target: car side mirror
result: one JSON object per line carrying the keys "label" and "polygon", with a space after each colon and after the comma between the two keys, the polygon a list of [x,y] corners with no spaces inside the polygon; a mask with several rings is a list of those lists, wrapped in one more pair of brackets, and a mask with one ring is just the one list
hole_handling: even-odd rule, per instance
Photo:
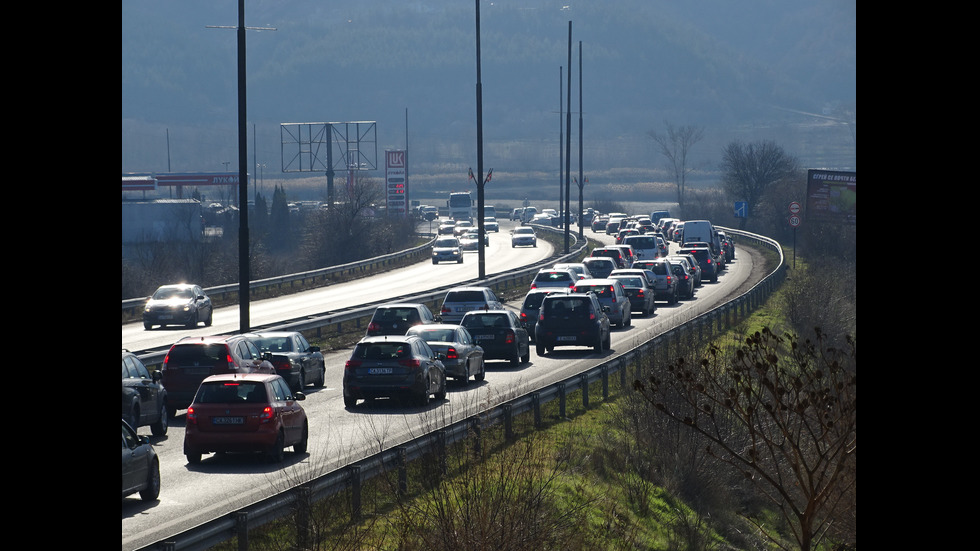
{"label": "car side mirror", "polygon": [[293,398],[298,401],[301,401],[306,399],[306,397],[304,393],[300,391],[296,391],[294,392],[293,393]]}
{"label": "car side mirror", "polygon": [[162,372],[158,370],[155,370],[151,375],[151,379],[155,382],[159,382],[162,380],[163,376],[162,377]]}
{"label": "car side mirror", "polygon": [[446,359],[447,357],[445,354],[441,353],[437,353],[435,357],[436,360],[442,361]]}
{"label": "car side mirror", "polygon": [[318,346],[310,346],[310,349],[309,347],[310,352],[320,352],[321,350],[322,349]]}
{"label": "car side mirror", "polygon": [[271,361],[273,355],[271,351],[265,351],[260,354],[260,358],[263,360],[267,361]]}

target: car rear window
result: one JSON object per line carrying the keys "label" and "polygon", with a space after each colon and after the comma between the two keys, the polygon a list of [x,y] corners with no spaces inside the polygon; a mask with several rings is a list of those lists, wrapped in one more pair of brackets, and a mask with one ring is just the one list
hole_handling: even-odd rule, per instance
{"label": "car rear window", "polygon": [[374,321],[385,322],[385,321],[396,322],[412,322],[421,321],[417,310],[413,308],[380,308],[375,312]]}
{"label": "car rear window", "polygon": [[178,344],[171,349],[168,355],[168,368],[180,365],[208,365],[226,361],[228,353],[226,345],[222,344],[186,344],[182,345]]}
{"label": "car rear window", "polygon": [[268,401],[267,393],[265,384],[261,382],[235,381],[204,382],[199,389],[195,399],[196,403],[224,404],[243,403],[263,403]]}
{"label": "car rear window", "polygon": [[535,281],[538,282],[552,281],[553,282],[565,281],[569,281],[573,278],[566,272],[543,272],[536,275]]}
{"label": "car rear window", "polygon": [[657,275],[668,275],[668,272],[666,263],[660,262],[644,265],[644,269],[647,269]]}
{"label": "car rear window", "polygon": [[655,238],[651,236],[629,236],[624,241],[624,243],[628,244],[635,248],[648,249],[656,248],[657,244]]}
{"label": "car rear window", "polygon": [[461,325],[468,329],[475,329],[491,327],[509,327],[510,323],[506,314],[483,314],[479,315],[470,315],[464,316]]}
{"label": "car rear window", "polygon": [[384,342],[359,343],[352,354],[352,359],[369,360],[375,360],[405,358],[410,357],[411,353],[411,344],[404,342],[390,341]]}
{"label": "car rear window", "polygon": [[643,287],[642,280],[638,277],[614,276],[613,277],[621,282],[623,286],[630,287]]}
{"label": "car rear window", "polygon": [[292,343],[292,339],[284,336],[282,337],[271,337],[251,338],[252,342],[258,347],[260,351],[281,352],[289,352],[293,350]]}
{"label": "car rear window", "polygon": [[413,333],[419,336],[428,342],[453,342],[455,339],[455,332],[451,329],[426,329],[424,330],[420,330]]}
{"label": "car rear window", "polygon": [[544,293],[529,293],[525,298],[524,302],[522,306],[523,309],[539,309],[544,298],[548,294]]}
{"label": "car rear window", "polygon": [[591,312],[591,304],[588,299],[580,297],[563,297],[559,298],[550,298],[542,304],[544,318],[562,318],[566,317],[579,318],[585,318],[589,316]]}
{"label": "car rear window", "polygon": [[483,291],[472,290],[470,291],[452,291],[447,294],[444,302],[484,302],[485,299]]}
{"label": "car rear window", "polygon": [[607,285],[586,285],[582,286],[576,285],[575,290],[577,292],[592,292],[601,298],[611,297],[614,293],[612,285],[605,284]]}

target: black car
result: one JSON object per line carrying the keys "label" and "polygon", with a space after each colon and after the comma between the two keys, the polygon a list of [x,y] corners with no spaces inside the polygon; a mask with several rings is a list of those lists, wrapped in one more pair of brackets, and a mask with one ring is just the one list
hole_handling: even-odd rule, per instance
{"label": "black car", "polygon": [[446,398],[446,371],[441,359],[422,337],[412,335],[365,337],[358,342],[345,366],[343,381],[343,396],[345,407],[353,408],[359,399],[368,400],[385,397],[394,398],[412,398],[417,405],[423,406],[428,405],[430,394],[440,401]]}
{"label": "black car", "polygon": [[431,324],[439,322],[426,305],[419,303],[393,303],[377,307],[367,328],[366,336],[393,335],[404,335],[410,327],[422,324]]}
{"label": "black car", "polygon": [[459,324],[468,330],[475,342],[483,348],[485,359],[503,359],[510,360],[511,364],[516,366],[529,361],[530,357],[530,341],[528,333],[515,313],[509,310],[490,310],[470,312],[466,313]]}
{"label": "black car", "polygon": [[290,386],[293,391],[301,391],[311,382],[316,388],[322,388],[325,382],[325,367],[324,360],[319,346],[312,346],[300,332],[287,331],[258,332],[251,335],[251,340],[259,349],[261,353],[269,352],[273,355],[270,360],[276,371]]}
{"label": "black car", "polygon": [[544,288],[531,289],[524,298],[519,316],[520,321],[524,326],[528,333],[530,342],[534,342],[534,328],[538,318],[540,305],[544,297],[552,293],[566,293],[571,292],[571,289],[562,287],[542,287]]}
{"label": "black car", "polygon": [[695,284],[694,277],[684,265],[677,261],[669,261],[671,267],[671,271],[678,283],[678,292],[680,296],[686,299],[693,298]]}
{"label": "black car", "polygon": [[153,501],[158,498],[161,486],[159,460],[155,451],[149,441],[149,436],[139,436],[134,428],[122,420],[122,498],[138,492],[143,501]]}
{"label": "black car", "polygon": [[142,316],[143,325],[147,331],[155,325],[163,327],[167,325],[183,325],[189,328],[196,327],[200,322],[204,322],[205,326],[211,326],[213,318],[213,306],[211,300],[200,286],[191,284],[173,284],[160,286],[148,300],[144,308]]}
{"label": "black car", "polygon": [[536,351],[539,356],[544,356],[546,352],[550,352],[557,346],[590,346],[598,353],[611,347],[610,323],[607,314],[608,307],[603,307],[594,293],[571,293],[569,294],[553,294],[546,296],[542,302],[538,319],[535,329],[535,337]]}
{"label": "black car", "polygon": [[694,247],[690,248],[683,248],[679,250],[679,254],[692,254],[702,269],[702,279],[706,278],[715,283],[717,283],[720,269],[715,257],[708,247]]}
{"label": "black car", "polygon": [[141,360],[134,354],[126,350],[122,350],[122,417],[134,430],[141,426],[149,425],[153,435],[158,436],[166,435],[168,428],[167,392],[162,382],[162,373],[158,370],[154,371],[151,375]]}

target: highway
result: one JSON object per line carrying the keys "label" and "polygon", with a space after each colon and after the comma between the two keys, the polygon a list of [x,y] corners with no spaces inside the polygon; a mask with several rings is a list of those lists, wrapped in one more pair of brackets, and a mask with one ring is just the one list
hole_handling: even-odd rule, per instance
{"label": "highway", "polygon": [[[748,249],[738,249],[736,261],[730,264],[717,283],[705,282],[692,299],[670,306],[660,301],[655,315],[642,317],[635,313],[631,327],[612,329],[612,349],[599,354],[588,348],[559,348],[545,358],[537,357],[532,345],[531,362],[514,368],[504,361],[487,361],[487,380],[465,386],[450,380],[447,399],[424,408],[396,406],[384,400],[346,410],[342,398],[342,371],[350,351],[325,353],[327,380],[323,389],[307,388],[307,399],[302,403],[310,419],[310,438],[308,454],[295,454],[287,450],[285,462],[274,466],[258,456],[227,454],[219,456],[206,455],[200,465],[188,466],[182,452],[184,421],[182,412],[172,421],[167,436],[150,438],[161,459],[162,487],[158,502],[144,503],[135,495],[122,500],[122,550],[138,549],[330,471],[382,449],[392,447],[435,428],[471,416],[481,410],[535,388],[565,379],[644,341],[715,306],[748,283],[759,257]],[[432,265],[429,261],[364,279],[278,299],[252,303],[250,310],[254,324],[361,305],[385,296],[402,296],[478,277],[476,252],[468,252],[465,263]],[[186,334],[209,334],[238,331],[238,309],[234,307],[216,310],[212,328],[144,331],[140,323],[123,326],[123,346],[135,351],[161,346]],[[504,223],[500,234],[491,234],[485,271],[489,274],[535,263],[554,254],[550,246],[543,240],[536,249],[510,247],[508,230],[512,223]],[[614,238],[585,229],[586,235],[610,244]],[[519,308],[521,296],[508,297],[508,307]],[[142,427],[139,434],[149,434],[149,427]]]}

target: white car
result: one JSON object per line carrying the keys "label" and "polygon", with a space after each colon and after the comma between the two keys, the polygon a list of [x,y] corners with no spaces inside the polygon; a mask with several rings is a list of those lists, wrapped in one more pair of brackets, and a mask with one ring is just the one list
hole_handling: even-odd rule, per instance
{"label": "white car", "polygon": [[511,236],[512,238],[512,247],[523,246],[531,246],[536,247],[536,235],[533,228],[528,226],[522,226],[514,229]]}
{"label": "white car", "polygon": [[442,261],[454,261],[458,263],[463,263],[463,251],[462,246],[458,238],[450,236],[441,236],[433,242],[432,255],[432,263],[437,264]]}

